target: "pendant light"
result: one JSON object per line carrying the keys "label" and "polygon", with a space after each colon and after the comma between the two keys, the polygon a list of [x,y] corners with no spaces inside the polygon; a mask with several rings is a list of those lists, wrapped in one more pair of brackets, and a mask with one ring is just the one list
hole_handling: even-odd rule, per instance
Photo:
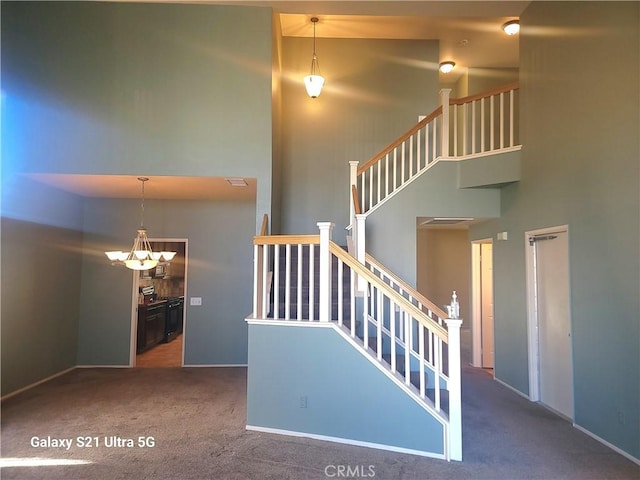
{"label": "pendant light", "polygon": [[316,39],[315,26],[318,21],[318,17],[312,17],[311,21],[313,24],[313,53],[310,71],[310,74],[304,77],[304,81],[307,93],[311,98],[317,98],[320,94],[324,84],[325,80],[320,73],[319,65],[316,53]]}
{"label": "pendant light", "polygon": [[145,182],[149,180],[147,177],[137,177],[142,186],[141,219],[141,224],[131,249],[129,253],[120,251],[112,251],[104,252],[113,264],[123,264],[128,268],[134,270],[148,270],[157,266],[160,261],[169,262],[176,254],[176,252],[165,251],[157,252],[153,252],[147,236],[147,231],[144,225],[144,188]]}

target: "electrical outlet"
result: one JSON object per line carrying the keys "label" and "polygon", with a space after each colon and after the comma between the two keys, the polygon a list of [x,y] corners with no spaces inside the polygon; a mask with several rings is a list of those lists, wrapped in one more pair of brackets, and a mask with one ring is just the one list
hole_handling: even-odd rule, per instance
{"label": "electrical outlet", "polygon": [[200,297],[191,297],[190,300],[190,305],[193,306],[201,306],[202,304],[202,298]]}
{"label": "electrical outlet", "polygon": [[308,396],[304,395],[300,397],[300,408],[307,408],[307,397]]}

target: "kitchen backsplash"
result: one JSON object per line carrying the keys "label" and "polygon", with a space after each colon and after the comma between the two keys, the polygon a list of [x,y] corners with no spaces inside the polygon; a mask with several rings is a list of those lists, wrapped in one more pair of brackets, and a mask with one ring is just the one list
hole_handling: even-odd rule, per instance
{"label": "kitchen backsplash", "polygon": [[158,298],[184,296],[184,278],[166,279],[147,279],[141,278],[139,285],[141,286],[154,286],[155,292]]}

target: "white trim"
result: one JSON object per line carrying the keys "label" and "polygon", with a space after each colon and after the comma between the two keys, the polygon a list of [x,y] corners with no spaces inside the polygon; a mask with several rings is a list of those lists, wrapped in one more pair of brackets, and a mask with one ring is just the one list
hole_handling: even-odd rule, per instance
{"label": "white trim", "polygon": [[591,432],[585,428],[579,425],[574,423],[573,426],[577,429],[599,442],[615,451],[629,460],[639,465],[640,465],[640,459],[633,456],[627,452],[614,445]]}
{"label": "white trim", "polygon": [[449,161],[461,161],[473,159],[488,156],[519,151],[522,149],[522,145],[518,145],[516,146],[508,147],[470,154],[465,155],[453,156],[442,158],[442,160]]}
{"label": "white trim", "polygon": [[284,435],[288,436],[299,437],[350,445],[389,451],[426,457],[446,460],[446,456],[442,454],[438,454],[388,445],[336,437],[314,434],[303,432],[284,430],[250,425],[246,425],[246,430],[272,434]]}
{"label": "white trim", "polygon": [[536,284],[535,255],[534,249],[529,245],[529,238],[533,236],[547,234],[557,232],[565,232],[569,234],[568,224],[533,230],[526,231],[524,235],[525,249],[525,268],[526,278],[525,291],[527,302],[527,325],[528,347],[529,400],[533,401],[540,401],[539,372],[538,318]]}
{"label": "white trim", "polygon": [[528,400],[532,400],[529,396],[512,386],[496,377],[494,375],[493,379],[498,383],[507,388],[511,390],[511,391]]}
{"label": "white trim", "polygon": [[62,371],[35,382],[5,395],[0,398],[0,401],[3,401],[9,398],[19,394],[30,389],[54,379],[67,373],[77,368],[78,367],[74,366]]}
{"label": "white trim", "polygon": [[181,366],[184,368],[223,368],[244,367],[248,367],[248,364],[189,364]]}

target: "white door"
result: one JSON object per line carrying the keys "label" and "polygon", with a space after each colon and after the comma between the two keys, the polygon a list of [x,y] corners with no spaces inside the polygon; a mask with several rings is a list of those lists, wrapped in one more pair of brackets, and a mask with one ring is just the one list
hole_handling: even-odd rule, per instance
{"label": "white door", "polygon": [[493,274],[492,243],[483,243],[481,246],[481,321],[482,365],[483,368],[494,368],[494,314],[493,291]]}
{"label": "white door", "polygon": [[535,266],[536,302],[538,323],[539,371],[539,385],[540,401],[568,418],[573,419],[574,411],[571,325],[569,295],[568,236],[566,230],[533,236],[532,245],[535,256]]}

